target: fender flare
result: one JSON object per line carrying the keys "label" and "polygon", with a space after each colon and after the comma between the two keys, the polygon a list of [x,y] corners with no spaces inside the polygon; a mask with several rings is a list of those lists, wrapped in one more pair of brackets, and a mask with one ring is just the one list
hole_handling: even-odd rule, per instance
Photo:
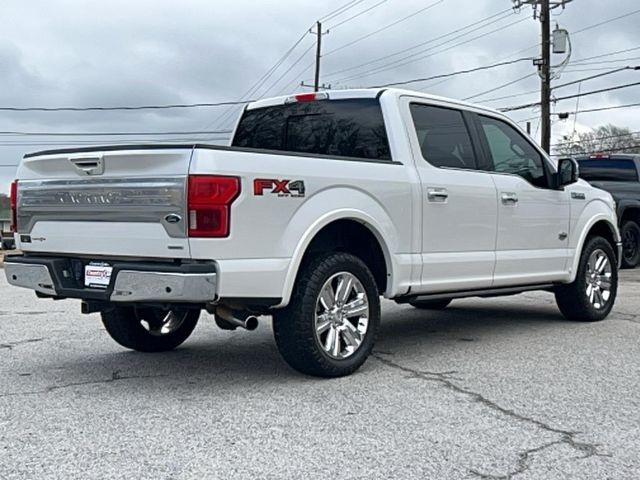
{"label": "fender flare", "polygon": [[273,308],[282,308],[287,306],[290,299],[303,257],[312,241],[315,237],[323,228],[332,223],[339,220],[350,220],[357,221],[370,230],[379,243],[384,257],[388,275],[387,292],[391,290],[393,282],[395,267],[394,261],[390,251],[388,241],[381,232],[383,231],[382,226],[371,216],[360,210],[347,208],[343,208],[328,212],[315,220],[305,231],[301,238],[298,242],[290,261],[286,276],[281,303]]}
{"label": "fender flare", "polygon": [[635,200],[631,199],[624,199],[617,202],[616,209],[618,217],[619,222],[621,225],[622,218],[626,210],[630,208],[635,208],[640,210],[640,201]]}
{"label": "fender flare", "polygon": [[[581,232],[574,254],[570,272],[571,272],[570,283],[574,281],[577,275],[578,266],[586,238],[593,227],[596,223],[604,221],[610,229],[616,243],[621,241],[618,228],[611,220],[611,217],[603,213],[598,213],[590,218]],[[614,251],[619,257],[620,253],[614,244]],[[618,258],[618,263],[620,262],[620,258]]]}

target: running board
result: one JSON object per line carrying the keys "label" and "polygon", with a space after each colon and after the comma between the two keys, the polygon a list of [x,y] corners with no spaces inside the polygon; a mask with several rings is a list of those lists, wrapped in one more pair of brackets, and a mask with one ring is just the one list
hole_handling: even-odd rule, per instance
{"label": "running board", "polygon": [[474,297],[485,297],[483,298],[493,297],[513,295],[529,291],[542,290],[551,290],[555,285],[551,283],[545,284],[527,285],[523,286],[482,289],[463,291],[441,292],[442,293],[411,295],[399,297],[394,299],[397,304],[408,303],[415,301],[430,301]]}

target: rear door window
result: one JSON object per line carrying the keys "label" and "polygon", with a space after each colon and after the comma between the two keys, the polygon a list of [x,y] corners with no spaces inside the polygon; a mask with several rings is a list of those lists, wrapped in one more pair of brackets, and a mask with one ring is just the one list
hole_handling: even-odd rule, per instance
{"label": "rear door window", "polygon": [[248,110],[243,115],[233,141],[233,146],[257,149],[322,155],[388,161],[392,159],[380,104],[377,99],[347,99],[345,100],[324,100],[309,102],[302,102]]}
{"label": "rear door window", "polygon": [[444,168],[477,169],[477,163],[471,140],[462,112],[454,109],[418,104],[411,104],[410,109],[417,135],[423,158],[433,166]]}

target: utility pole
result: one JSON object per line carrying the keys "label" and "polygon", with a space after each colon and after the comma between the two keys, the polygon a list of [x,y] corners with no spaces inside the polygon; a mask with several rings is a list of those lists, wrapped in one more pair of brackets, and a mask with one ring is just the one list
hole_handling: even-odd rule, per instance
{"label": "utility pole", "polygon": [[542,38],[542,46],[540,72],[541,84],[541,140],[542,148],[548,153],[550,153],[551,134],[551,112],[550,108],[551,94],[551,87],[550,83],[551,71],[550,44],[551,38],[551,21],[550,0],[541,0],[541,6],[540,19],[542,28],[541,32]]}
{"label": "utility pole", "polygon": [[321,52],[322,30],[322,25],[320,21],[316,21],[316,33],[317,37],[316,46],[315,74],[314,81],[314,90],[315,92],[319,91],[320,85],[320,74]]}
{"label": "utility pole", "polygon": [[566,4],[573,0],[512,0],[512,1],[517,12],[523,5],[531,5],[534,12],[534,18],[539,18],[541,25],[541,57],[534,60],[534,65],[538,68],[538,72],[541,80],[541,145],[546,152],[550,153],[551,135],[551,79],[552,75],[551,68],[551,11],[556,8],[560,7],[564,8]]}

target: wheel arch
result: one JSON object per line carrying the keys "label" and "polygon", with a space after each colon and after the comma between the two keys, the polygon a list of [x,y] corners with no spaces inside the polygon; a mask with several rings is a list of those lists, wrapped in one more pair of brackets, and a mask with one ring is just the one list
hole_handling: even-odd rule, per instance
{"label": "wheel arch", "polygon": [[[281,308],[288,305],[296,279],[299,274],[301,266],[310,253],[322,250],[316,248],[318,243],[326,236],[331,238],[331,233],[350,228],[365,235],[370,235],[370,239],[376,240],[372,247],[379,249],[375,256],[374,262],[378,265],[371,266],[366,258],[361,258],[371,268],[378,285],[386,296],[393,288],[394,264],[389,235],[383,234],[384,229],[380,222],[367,213],[354,209],[339,209],[327,213],[321,216],[307,228],[297,244],[288,269],[283,290],[282,302],[275,308]],[[346,251],[362,257],[348,248],[344,250],[344,244],[338,241],[333,245],[339,248],[333,250],[328,249],[325,251]],[[380,264],[378,255],[381,256],[383,270]]]}
{"label": "wheel arch", "polygon": [[618,247],[620,240],[620,236],[618,228],[611,220],[611,216],[601,213],[590,218],[581,231],[580,237],[576,247],[571,268],[571,275],[570,282],[574,281],[576,277],[579,263],[582,252],[587,239],[593,236],[600,236],[604,238],[610,243],[616,257],[616,261],[619,267],[621,259],[621,253]]}
{"label": "wheel arch", "polygon": [[640,225],[640,202],[636,201],[626,200],[619,201],[618,208],[617,208],[619,220],[619,225],[622,226],[623,222],[630,220],[634,221]]}

